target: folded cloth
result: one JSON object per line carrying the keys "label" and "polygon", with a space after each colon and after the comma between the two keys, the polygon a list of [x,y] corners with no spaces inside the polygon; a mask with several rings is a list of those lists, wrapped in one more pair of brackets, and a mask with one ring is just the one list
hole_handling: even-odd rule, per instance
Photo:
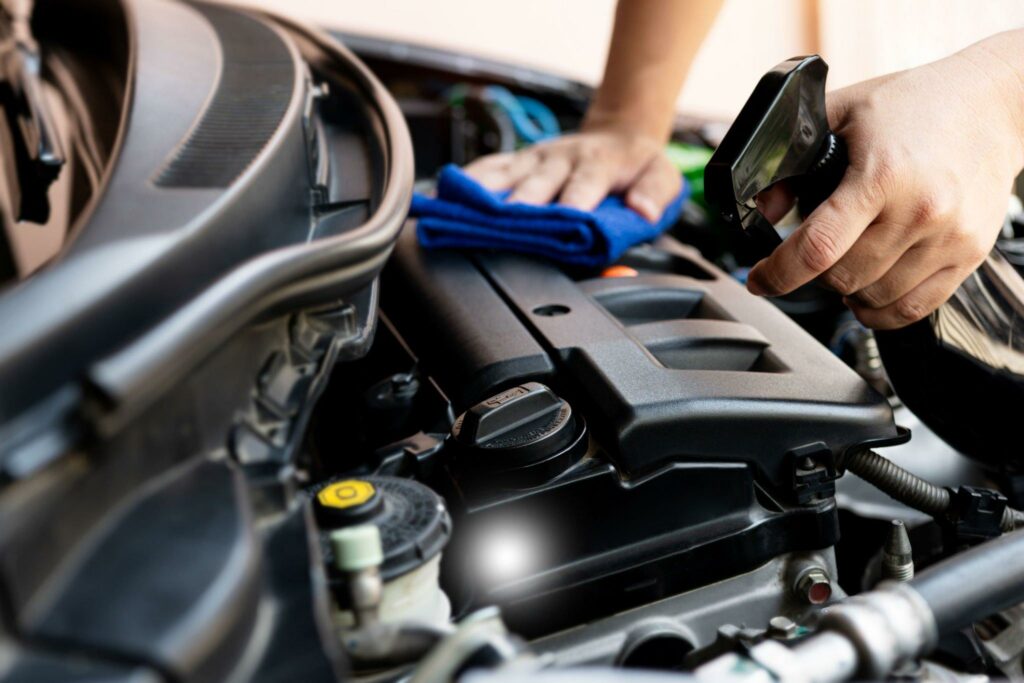
{"label": "folded cloth", "polygon": [[600,266],[614,261],[630,246],[656,237],[676,221],[688,192],[686,185],[668,207],[657,223],[651,223],[625,205],[621,197],[610,196],[591,212],[556,204],[540,206],[504,201],[510,192],[494,192],[485,188],[455,165],[446,165],[439,175],[435,197],[414,195],[410,214],[418,217],[418,237],[421,245],[427,248],[497,249],[537,255],[571,265]]}

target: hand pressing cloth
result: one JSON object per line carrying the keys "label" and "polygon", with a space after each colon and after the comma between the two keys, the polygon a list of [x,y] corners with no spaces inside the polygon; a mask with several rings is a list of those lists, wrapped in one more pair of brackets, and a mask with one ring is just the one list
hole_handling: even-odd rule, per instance
{"label": "hand pressing cloth", "polygon": [[625,205],[621,197],[609,196],[591,212],[556,204],[540,206],[505,202],[508,191],[496,192],[485,188],[455,165],[447,165],[440,173],[435,197],[414,195],[410,214],[418,218],[418,238],[421,245],[428,248],[498,249],[540,256],[566,264],[585,266],[602,266],[617,260],[628,247],[657,237],[677,220],[689,189],[685,182],[682,192],[669,204],[658,223],[652,223]]}

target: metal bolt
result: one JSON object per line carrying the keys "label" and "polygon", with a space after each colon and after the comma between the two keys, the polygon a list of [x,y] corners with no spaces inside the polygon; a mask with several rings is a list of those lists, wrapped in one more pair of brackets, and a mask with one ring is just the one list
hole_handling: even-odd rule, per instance
{"label": "metal bolt", "polygon": [[832,594],[831,580],[828,574],[822,567],[811,567],[800,574],[794,584],[794,590],[798,597],[813,605],[821,605],[828,601]]}
{"label": "metal bolt", "polygon": [[881,573],[883,578],[901,582],[909,581],[914,575],[914,565],[911,545],[907,530],[902,520],[892,520],[883,552]]}
{"label": "metal bolt", "polygon": [[779,615],[771,618],[769,622],[768,633],[769,637],[780,640],[788,640],[796,636],[798,627],[796,623],[787,617]]}

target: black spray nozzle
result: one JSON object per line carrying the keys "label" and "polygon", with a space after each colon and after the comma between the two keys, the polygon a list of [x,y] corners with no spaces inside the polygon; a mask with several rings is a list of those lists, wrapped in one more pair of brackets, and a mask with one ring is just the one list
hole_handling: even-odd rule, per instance
{"label": "black spray nozzle", "polygon": [[806,215],[831,194],[841,179],[847,164],[845,145],[829,128],[825,106],[825,85],[828,66],[818,55],[790,59],[780,64],[763,76],[724,138],[705,169],[705,195],[708,201],[717,207],[726,221],[738,227],[755,242],[758,250],[768,254],[781,241],[773,226],[758,210],[755,201],[756,194],[783,180],[790,182],[798,199],[800,211]]}

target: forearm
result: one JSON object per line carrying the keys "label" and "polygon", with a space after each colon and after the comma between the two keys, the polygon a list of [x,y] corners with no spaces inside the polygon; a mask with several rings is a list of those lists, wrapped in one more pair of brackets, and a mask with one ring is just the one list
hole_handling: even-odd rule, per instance
{"label": "forearm", "polygon": [[996,34],[970,46],[953,57],[961,57],[976,70],[976,77],[989,84],[992,89],[991,96],[984,106],[998,106],[1004,110],[1012,137],[1012,152],[1016,157],[1018,168],[1024,167],[1024,28]]}
{"label": "forearm", "polygon": [[723,0],[619,0],[604,77],[584,122],[584,129],[626,128],[660,140],[668,138],[675,112],[675,103],[689,68],[721,5]]}

